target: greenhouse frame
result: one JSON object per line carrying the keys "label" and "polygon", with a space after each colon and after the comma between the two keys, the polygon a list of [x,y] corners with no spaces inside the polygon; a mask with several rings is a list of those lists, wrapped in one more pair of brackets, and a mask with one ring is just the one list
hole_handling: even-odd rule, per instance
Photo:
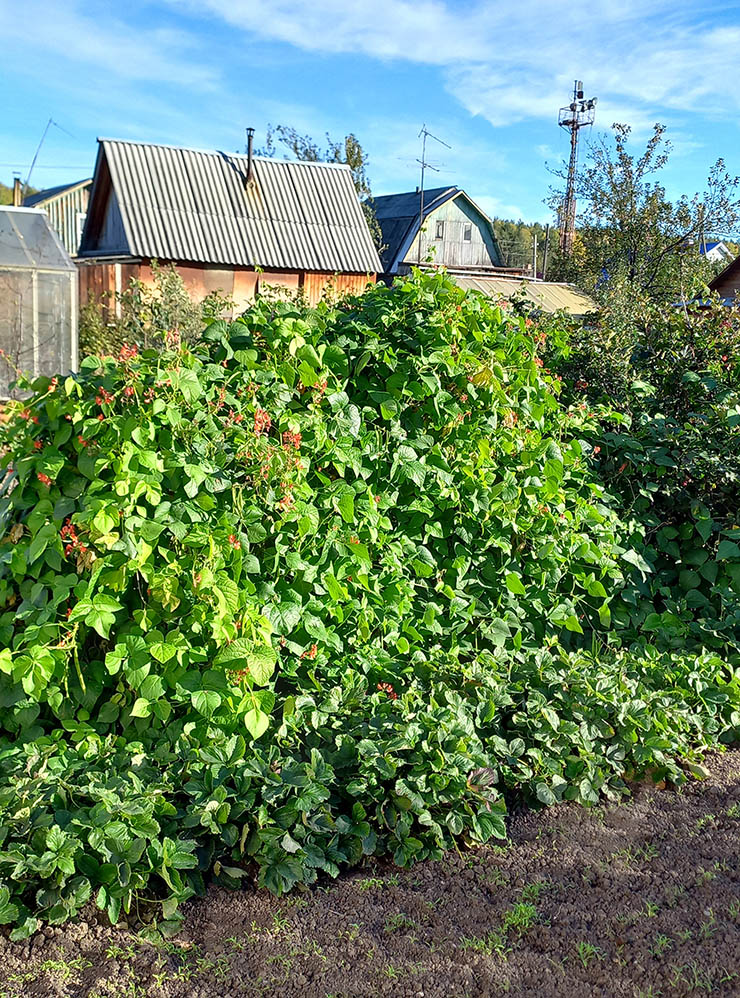
{"label": "greenhouse frame", "polygon": [[18,369],[33,376],[63,374],[77,370],[78,336],[78,272],[43,210],[0,205],[0,348],[4,353],[0,358],[0,399],[16,395],[10,388]]}

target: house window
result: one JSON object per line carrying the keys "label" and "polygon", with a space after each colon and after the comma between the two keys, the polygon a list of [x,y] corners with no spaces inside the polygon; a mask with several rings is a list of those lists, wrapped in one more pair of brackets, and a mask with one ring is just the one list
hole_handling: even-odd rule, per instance
{"label": "house window", "polygon": [[472,224],[465,224],[464,228],[463,237],[464,241],[472,241]]}
{"label": "house window", "polygon": [[436,234],[435,239],[444,239],[444,221],[436,221]]}

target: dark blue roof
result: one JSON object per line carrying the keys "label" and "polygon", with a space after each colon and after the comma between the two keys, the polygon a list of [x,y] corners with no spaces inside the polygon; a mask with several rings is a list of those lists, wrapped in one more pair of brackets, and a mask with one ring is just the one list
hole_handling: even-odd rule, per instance
{"label": "dark blue roof", "polygon": [[[385,248],[380,256],[385,270],[389,270],[399,250],[413,227],[419,228],[420,191],[417,191],[374,197],[371,203],[381,229],[383,243]],[[425,217],[440,205],[460,192],[457,186],[424,189],[424,209]]]}
{"label": "dark blue roof", "polygon": [[[411,218],[418,216],[420,205],[420,191],[416,191],[373,197],[373,205],[376,217],[380,220],[387,218]],[[436,206],[435,202],[446,200],[458,193],[459,188],[452,186],[424,190],[424,205],[425,213]]]}

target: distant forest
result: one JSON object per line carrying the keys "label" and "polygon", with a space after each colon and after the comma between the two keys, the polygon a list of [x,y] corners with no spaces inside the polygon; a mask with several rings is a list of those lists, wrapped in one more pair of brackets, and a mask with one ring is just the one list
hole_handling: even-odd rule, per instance
{"label": "distant forest", "polygon": [[[0,183],[0,205],[11,205],[13,201],[13,189],[12,182],[10,186]],[[38,193],[38,189],[30,187],[26,191],[26,196],[29,196],[33,194]]]}
{"label": "distant forest", "polygon": [[[493,219],[493,225],[497,240],[503,256],[504,265],[511,267],[524,267],[532,263],[533,244],[535,236],[537,240],[537,272],[541,275],[543,270],[546,233],[546,227],[539,223],[529,224],[519,220]],[[555,226],[550,227],[550,261],[553,261],[553,252],[557,247],[558,232]]]}

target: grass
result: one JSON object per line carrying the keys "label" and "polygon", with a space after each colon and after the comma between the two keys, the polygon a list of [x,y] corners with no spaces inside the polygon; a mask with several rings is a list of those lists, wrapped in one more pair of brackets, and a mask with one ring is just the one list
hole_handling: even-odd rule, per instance
{"label": "grass", "polygon": [[654,944],[650,951],[654,957],[659,958],[663,955],[666,950],[670,949],[673,945],[673,940],[671,937],[663,934],[656,935]]}
{"label": "grass", "polygon": [[373,877],[364,878],[357,881],[357,886],[360,891],[365,892],[371,890],[378,890],[388,886],[398,886],[399,882],[399,877],[395,874],[385,878]]}

